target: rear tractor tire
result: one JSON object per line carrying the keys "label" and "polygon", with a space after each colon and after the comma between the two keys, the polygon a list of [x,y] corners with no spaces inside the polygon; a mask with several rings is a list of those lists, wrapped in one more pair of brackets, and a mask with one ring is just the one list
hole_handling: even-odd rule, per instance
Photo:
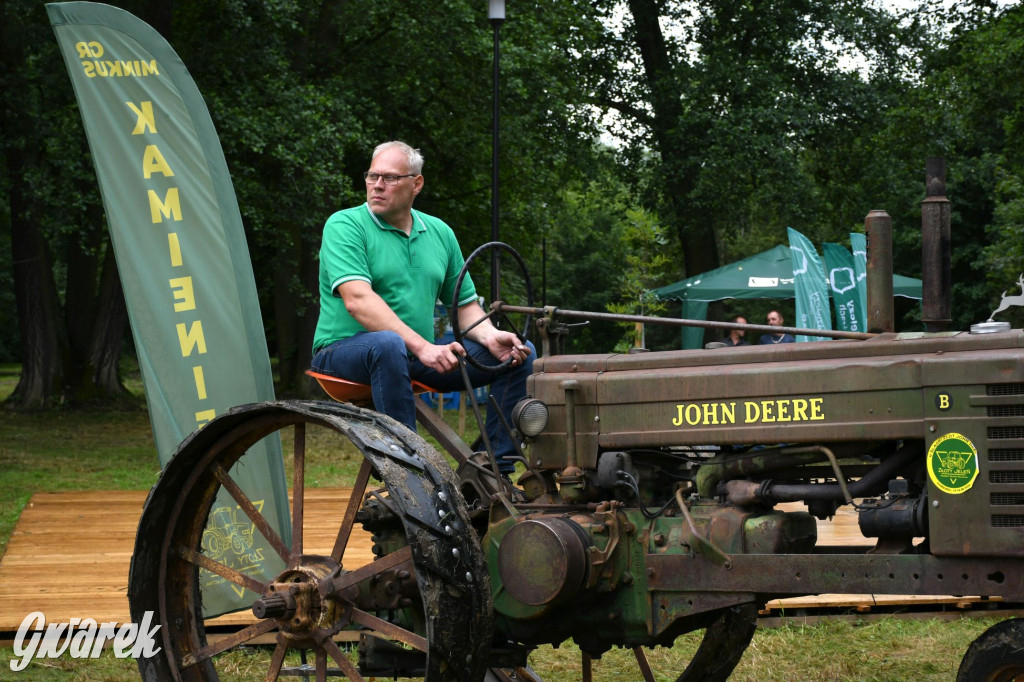
{"label": "rear tractor tire", "polygon": [[1012,619],[999,622],[987,629],[970,645],[961,662],[957,677],[957,682],[1012,682],[1016,680],[1024,680],[1024,619]]}

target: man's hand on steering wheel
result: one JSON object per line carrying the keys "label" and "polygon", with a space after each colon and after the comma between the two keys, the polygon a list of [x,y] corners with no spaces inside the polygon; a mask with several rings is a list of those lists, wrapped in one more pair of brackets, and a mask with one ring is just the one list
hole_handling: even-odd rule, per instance
{"label": "man's hand on steering wheel", "polygon": [[502,363],[511,360],[510,365],[515,366],[522,364],[530,353],[530,348],[521,341],[517,335],[511,332],[502,331],[490,326],[490,328],[481,332],[481,338],[479,342],[486,347],[491,354]]}
{"label": "man's hand on steering wheel", "polygon": [[465,357],[466,352],[461,344],[457,342],[453,342],[445,344],[425,344],[416,355],[422,364],[442,374],[455,370],[459,367],[459,356]]}

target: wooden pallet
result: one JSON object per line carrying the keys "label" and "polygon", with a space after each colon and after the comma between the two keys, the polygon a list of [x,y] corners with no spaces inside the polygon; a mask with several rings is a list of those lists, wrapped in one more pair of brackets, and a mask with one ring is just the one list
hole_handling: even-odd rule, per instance
{"label": "wooden pallet", "polygon": [[[0,562],[0,633],[15,632],[27,614],[41,610],[49,622],[67,622],[72,618],[90,617],[99,622],[127,622],[129,618],[127,591],[129,565],[136,531],[146,493],[134,491],[35,493],[17,523],[6,552]],[[887,595],[821,595],[769,601],[761,615],[775,616],[812,609],[847,608],[861,613],[901,605],[968,608],[979,602],[988,604],[996,600],[973,597],[930,597]],[[309,554],[330,554],[341,515],[349,499],[349,489],[307,489],[306,495],[304,544]],[[832,522],[819,522],[819,545],[863,544],[853,510],[841,510]],[[346,567],[356,568],[372,560],[370,537],[356,525],[344,559]],[[255,621],[250,612],[246,610],[212,619],[210,625],[238,626]]]}

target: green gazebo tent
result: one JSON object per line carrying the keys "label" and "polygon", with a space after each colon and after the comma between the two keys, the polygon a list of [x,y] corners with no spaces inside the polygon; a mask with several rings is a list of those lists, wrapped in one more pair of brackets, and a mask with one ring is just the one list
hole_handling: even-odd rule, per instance
{"label": "green gazebo tent", "polygon": [[[662,300],[678,300],[682,302],[682,319],[706,320],[709,302],[725,299],[789,299],[795,297],[790,247],[779,245],[767,251],[705,273],[653,290],[653,294]],[[893,275],[893,295],[916,299],[921,299],[922,284],[920,280],[898,275]],[[700,348],[704,332],[703,328],[688,327],[683,329],[683,348]]]}

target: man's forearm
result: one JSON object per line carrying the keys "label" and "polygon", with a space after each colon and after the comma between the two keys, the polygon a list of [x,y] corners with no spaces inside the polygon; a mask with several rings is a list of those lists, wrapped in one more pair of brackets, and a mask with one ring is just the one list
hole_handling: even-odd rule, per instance
{"label": "man's forearm", "polygon": [[380,296],[364,283],[353,283],[365,285],[352,287],[344,284],[339,287],[346,309],[353,318],[369,331],[393,331],[401,337],[412,354],[418,355],[426,344],[430,343],[400,319]]}
{"label": "man's forearm", "polygon": [[[483,318],[487,317],[485,313],[478,303],[472,302],[458,308],[457,312],[460,329],[464,330],[471,327]],[[483,343],[485,336],[496,330],[489,319],[485,319],[470,331],[463,334],[468,338],[479,343]]]}

